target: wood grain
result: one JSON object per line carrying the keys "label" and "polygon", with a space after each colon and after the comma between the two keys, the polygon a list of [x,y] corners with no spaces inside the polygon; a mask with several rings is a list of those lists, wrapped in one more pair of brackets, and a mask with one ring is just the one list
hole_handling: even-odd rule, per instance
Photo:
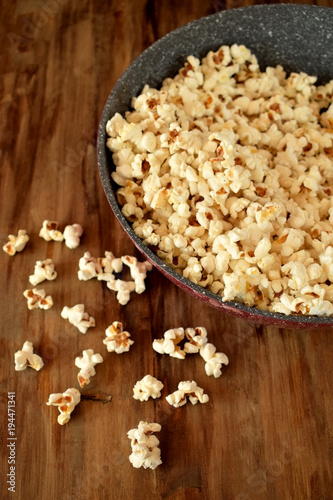
{"label": "wood grain", "polygon": [[[1,285],[0,316],[2,366],[0,371],[1,389],[1,455],[0,498],[37,499],[142,499],[195,500],[310,499],[327,500],[332,498],[333,434],[332,410],[333,336],[329,329],[296,331],[254,325],[212,309],[183,292],[155,270],[148,275],[146,292],[122,307],[104,284],[96,281],[82,282],[77,279],[78,260],[86,250],[96,257],[111,249],[116,255],[138,254],[111,212],[101,186],[96,161],[96,132],[105,101],[118,78],[135,57],[160,37],[183,24],[222,9],[258,3],[250,0],[122,1],[17,0],[1,2],[0,179],[0,233],[2,246],[9,235],[24,227],[31,237],[25,251],[12,257],[0,253]],[[230,362],[219,379],[207,378],[200,355],[181,360],[155,354],[150,344],[170,327],[206,326],[210,341],[229,356]],[[49,394],[77,386],[74,358],[89,347],[104,357],[67,426],[56,423],[57,409],[45,405]],[[129,462],[130,444],[126,433],[143,419],[163,425],[159,437],[163,463],[156,471],[133,468]],[[55,306],[48,311],[28,310],[23,294],[37,259],[53,258],[59,276],[44,286],[53,297]],[[57,220],[61,228],[74,221],[85,227],[81,246],[73,250],[58,242],[45,242],[38,235],[43,219]],[[210,396],[209,404],[171,408],[164,397],[176,389],[179,381],[194,379]],[[105,328],[115,320],[122,321],[135,342],[130,351],[122,356],[107,352],[102,342]],[[59,316],[63,306],[83,303],[96,320],[96,327],[83,335]],[[132,385],[149,372],[164,383],[162,399],[140,403],[132,398]],[[15,460],[15,493],[8,491],[8,392],[15,392]],[[26,340],[30,340],[46,364],[41,371],[14,371],[14,354]],[[332,2],[322,0],[314,3],[332,7]]]}

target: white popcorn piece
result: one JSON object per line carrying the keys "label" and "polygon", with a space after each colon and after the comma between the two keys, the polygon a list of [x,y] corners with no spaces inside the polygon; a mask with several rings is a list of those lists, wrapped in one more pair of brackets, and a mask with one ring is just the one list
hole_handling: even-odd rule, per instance
{"label": "white popcorn piece", "polygon": [[185,328],[185,335],[188,340],[184,345],[184,351],[187,353],[198,353],[202,346],[206,344],[208,340],[207,337],[207,332],[206,328],[202,327],[197,327],[193,328]]}
{"label": "white popcorn piece", "polygon": [[177,408],[182,406],[186,404],[188,400],[194,405],[198,403],[205,403],[209,401],[209,395],[205,394],[203,389],[198,386],[196,382],[192,380],[193,381],[181,381],[178,385],[178,390],[170,394],[166,398],[167,402],[172,406]]}
{"label": "white popcorn piece", "polygon": [[82,304],[78,304],[72,307],[64,306],[61,312],[61,317],[68,320],[72,324],[78,329],[81,333],[86,334],[88,328],[95,326],[95,319],[86,312],[85,311],[85,306]]}
{"label": "white popcorn piece", "polygon": [[81,225],[76,223],[75,224],[66,226],[63,233],[63,237],[65,241],[66,246],[71,249],[77,248],[80,244],[80,237],[81,237],[83,233],[83,229]]}
{"label": "white popcorn piece", "polygon": [[178,328],[170,329],[165,332],[163,339],[154,339],[152,346],[155,351],[161,354],[168,354],[172,357],[180,359],[184,359],[186,354],[184,350],[180,348],[179,344],[184,338],[185,333],[184,332],[184,328],[180,327]]}
{"label": "white popcorn piece", "polygon": [[96,372],[94,368],[96,364],[103,362],[103,357],[97,353],[95,354],[93,349],[82,350],[82,357],[75,357],[75,364],[80,370],[77,376],[77,378],[81,388],[82,388],[90,382],[90,377],[94,376]]}
{"label": "white popcorn piece", "polygon": [[37,261],[34,270],[34,274],[29,276],[29,282],[34,286],[46,280],[53,280],[57,277],[57,273],[54,266],[52,259],[47,259],[43,261]]}
{"label": "white popcorn piece", "polygon": [[103,273],[103,269],[99,260],[91,256],[90,252],[85,252],[83,256],[79,260],[79,267],[78,276],[79,280],[87,281],[98,276]]}
{"label": "white popcorn piece", "polygon": [[76,405],[80,402],[81,398],[81,394],[77,389],[73,388],[69,388],[63,393],[55,393],[50,395],[48,400],[46,404],[50,406],[57,406],[60,413],[58,416],[57,420],[60,425],[66,424],[71,419],[71,415]]}
{"label": "white popcorn piece", "polygon": [[115,279],[107,282],[107,287],[112,290],[117,292],[116,297],[118,301],[121,305],[126,305],[129,301],[131,292],[135,291],[135,286],[136,286],[134,281],[127,281],[119,279]]}
{"label": "white popcorn piece", "polygon": [[64,238],[63,233],[58,230],[58,222],[54,221],[44,220],[42,226],[42,227],[39,233],[39,236],[43,238],[44,240],[49,241],[53,240],[54,241],[63,241]]}
{"label": "white popcorn piece", "polygon": [[[99,258],[98,260],[103,269],[103,273],[119,273],[122,271],[123,267],[123,263],[122,258],[119,258],[115,257],[113,253],[109,251],[105,251],[105,254],[103,258]],[[99,278],[100,280],[100,276],[96,276]]]}
{"label": "white popcorn piece", "polygon": [[145,291],[145,283],[144,281],[147,275],[147,271],[152,271],[152,265],[149,261],[139,262],[136,257],[126,255],[121,258],[122,262],[127,265],[130,269],[130,273],[133,280],[134,280],[136,293],[140,294]]}
{"label": "white popcorn piece", "polygon": [[161,391],[164,386],[163,383],[154,377],[148,374],[142,378],[142,380],[136,382],[133,388],[133,398],[137,400],[143,401],[147,401],[151,397],[154,399],[161,397]]}
{"label": "white popcorn piece", "polygon": [[212,375],[216,378],[220,377],[222,373],[221,369],[222,365],[228,365],[229,361],[228,357],[222,352],[216,352],[216,348],[212,343],[207,343],[201,347],[199,352],[202,357],[206,363],[205,364],[205,371],[208,376]]}
{"label": "white popcorn piece", "polygon": [[26,296],[28,309],[30,310],[38,308],[46,310],[50,309],[53,305],[53,300],[50,295],[46,296],[46,291],[43,289],[32,288],[34,289],[28,289],[23,292],[23,295]]}
{"label": "white popcorn piece", "polygon": [[14,356],[15,362],[15,370],[20,371],[24,370],[28,367],[30,367],[37,371],[39,371],[44,365],[42,358],[38,355],[33,353],[33,344],[29,341],[25,341],[23,345],[22,350],[17,351]]}
{"label": "white popcorn piece", "polygon": [[114,321],[105,331],[106,337],[103,341],[107,348],[108,352],[115,352],[119,354],[129,351],[130,347],[134,342],[130,338],[130,333],[123,330],[123,324],[118,321]]}
{"label": "white popcorn piece", "polygon": [[17,236],[10,234],[8,237],[8,241],[3,247],[4,253],[5,251],[8,255],[12,256],[16,254],[16,252],[20,252],[24,249],[26,245],[29,240],[29,237],[26,231],[26,230],[19,229]]}
{"label": "white popcorn piece", "polygon": [[123,265],[121,258],[116,258],[112,252],[106,251],[104,257],[100,257],[96,258],[91,256],[90,252],[85,252],[83,256],[79,259],[79,264],[78,279],[85,281],[95,278],[101,281],[115,281],[114,273],[119,273],[122,271]]}
{"label": "white popcorn piece", "polygon": [[157,423],[151,423],[140,421],[137,428],[132,429],[126,434],[131,441],[131,446],[132,452],[129,459],[134,468],[138,468],[142,467],[145,469],[149,468],[151,469],[155,469],[162,463],[161,456],[161,451],[159,447],[159,439],[153,434],[161,431],[161,425]]}
{"label": "white popcorn piece", "polygon": [[[333,178],[332,81],[316,87],[316,78],[302,73],[287,74],[281,66],[269,67],[262,71],[254,54],[246,46],[234,44],[210,51],[201,61],[191,55],[174,78],[167,78],[158,90],[145,85],[141,94],[132,100],[133,109],[127,112],[124,118],[117,114],[107,123],[107,147],[111,150],[116,168],[112,178],[120,185],[117,195],[125,217],[131,222],[136,233],[146,244],[155,247],[156,254],[168,265],[189,280],[222,296],[223,301],[237,301],[262,309],[290,314],[331,315],[333,296],[323,298],[303,292],[305,286],[333,282],[333,269],[327,251],[333,244],[332,182]],[[294,270],[282,271],[290,262],[296,263]],[[136,285],[144,289],[142,278]],[[310,254],[305,260],[302,251]],[[117,286],[111,281],[110,288]]]}

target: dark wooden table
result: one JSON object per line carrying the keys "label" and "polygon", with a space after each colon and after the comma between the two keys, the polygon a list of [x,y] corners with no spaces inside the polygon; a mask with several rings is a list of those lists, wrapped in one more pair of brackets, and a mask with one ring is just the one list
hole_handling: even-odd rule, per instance
{"label": "dark wooden table", "polygon": [[[111,212],[100,182],[96,158],[96,132],[105,101],[114,84],[133,59],[157,39],[185,23],[217,11],[256,3],[251,1],[185,0],[133,1],[6,0],[1,3],[0,172],[0,223],[1,247],[9,234],[25,228],[31,238],[25,250],[12,257],[0,252],[1,298],[0,302],[1,356],[1,455],[0,498],[34,499],[117,499],[296,500],[333,498],[333,420],[332,416],[333,336],[331,329],[296,331],[257,326],[213,309],[184,293],[155,270],[148,274],[146,293],[134,296],[126,306],[119,306],[114,294],[96,279],[86,282],[77,279],[78,259],[87,251],[97,257],[111,250],[116,255],[139,255]],[[206,326],[210,341],[231,360],[220,378],[206,377],[201,356],[188,357],[182,361],[155,353],[151,346],[153,338],[160,338],[167,329],[182,326]],[[46,405],[49,395],[78,385],[74,358],[90,347],[104,356],[69,423],[61,427],[57,422],[58,409]],[[142,420],[161,423],[159,438],[163,464],[155,470],[134,469],[128,460],[131,450],[127,432]],[[31,287],[28,280],[36,261],[52,257],[58,273],[57,280],[41,285],[53,296],[54,306],[49,310],[28,310],[23,291]],[[80,247],[70,250],[63,243],[43,241],[38,234],[44,219],[57,220],[62,230],[67,224],[80,223],[85,230]],[[175,408],[166,403],[165,396],[176,389],[179,381],[194,379],[210,396],[208,404]],[[102,342],[107,325],[120,320],[135,342],[128,353],[108,353]],[[88,312],[96,318],[96,326],[84,335],[59,316],[63,306],[84,303]],[[162,398],[141,403],[132,398],[133,384],[149,372],[164,383]],[[41,371],[14,371],[14,354],[29,339],[45,362]],[[303,2],[333,7],[331,1]],[[11,478],[15,485],[15,493],[8,490]]]}

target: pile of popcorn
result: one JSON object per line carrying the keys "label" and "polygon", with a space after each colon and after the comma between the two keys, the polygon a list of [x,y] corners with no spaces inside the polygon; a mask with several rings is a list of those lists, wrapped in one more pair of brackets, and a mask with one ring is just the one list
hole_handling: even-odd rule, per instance
{"label": "pile of popcorn", "polygon": [[107,123],[107,146],[111,150],[116,169],[111,175],[119,187],[117,195],[123,213],[132,224],[135,232],[168,265],[193,282],[221,296],[225,302],[233,300],[262,309],[286,314],[333,315],[333,204],[332,191],[333,167],[333,80],[324,85],[315,85],[317,78],[303,73],[286,74],[282,66],[268,67],[261,72],[256,57],[244,46],[235,44],[207,54],[201,61],[192,55],[174,78],[166,78],[159,90],[145,86],[140,95],[132,100],[132,109],[122,117],[118,112]]}

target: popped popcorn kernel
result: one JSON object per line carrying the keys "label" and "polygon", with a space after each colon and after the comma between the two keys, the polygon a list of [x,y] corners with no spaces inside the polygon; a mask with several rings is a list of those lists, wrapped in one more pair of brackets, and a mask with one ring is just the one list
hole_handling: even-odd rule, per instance
{"label": "popped popcorn kernel", "polygon": [[142,380],[136,382],[133,388],[133,398],[137,400],[143,401],[147,401],[151,397],[154,399],[161,397],[161,391],[164,386],[162,382],[150,375],[146,375]]}
{"label": "popped popcorn kernel", "polygon": [[53,280],[57,277],[57,273],[54,266],[52,259],[47,259],[45,260],[36,262],[34,270],[34,274],[29,276],[29,282],[34,286],[46,280]]}
{"label": "popped popcorn kernel", "polygon": [[212,376],[212,375],[216,378],[220,377],[222,373],[221,369],[222,365],[228,365],[229,361],[228,357],[222,352],[216,352],[216,348],[212,343],[207,343],[201,347],[199,352],[201,356],[205,362],[205,371],[208,376]]}
{"label": "popped popcorn kernel", "polygon": [[107,348],[108,352],[115,352],[119,354],[129,351],[130,347],[134,342],[134,341],[130,339],[130,333],[123,330],[123,324],[118,321],[114,321],[105,331],[106,337],[103,341]]}
{"label": "popped popcorn kernel", "polygon": [[38,308],[46,310],[50,309],[53,305],[53,300],[50,295],[46,296],[46,291],[43,289],[32,288],[34,289],[28,289],[23,292],[23,295],[26,296],[28,309],[30,310]]}
{"label": "popped popcorn kernel", "polygon": [[91,256],[90,252],[87,251],[79,260],[79,264],[78,279],[81,280],[86,281],[96,277],[103,273],[103,269],[100,261],[94,257]]}
{"label": "popped popcorn kernel", "polygon": [[63,233],[58,230],[58,222],[54,221],[44,220],[40,231],[39,234],[40,237],[47,241],[63,241],[64,238]]}
{"label": "popped popcorn kernel", "polygon": [[147,275],[147,271],[152,271],[152,265],[149,261],[139,262],[136,257],[127,255],[122,257],[121,258],[122,262],[127,265],[130,269],[131,276],[134,281],[135,285],[135,292],[139,294],[143,293],[145,290],[145,283],[144,281]]}
{"label": "popped popcorn kernel", "polygon": [[153,344],[153,349],[157,352],[161,354],[168,354],[172,357],[175,357],[179,359],[184,359],[186,354],[184,350],[178,345],[184,338],[185,333],[184,332],[184,328],[180,327],[178,328],[170,329],[165,332],[163,339],[154,339]]}
{"label": "popped popcorn kernel", "polygon": [[112,290],[117,292],[116,297],[118,301],[121,305],[126,305],[129,301],[131,292],[135,291],[136,286],[134,281],[127,281],[119,279],[115,279],[107,282],[107,287]]}
{"label": "popped popcorn kernel", "polygon": [[15,370],[20,371],[24,370],[28,367],[30,367],[37,371],[39,371],[44,365],[42,358],[38,355],[33,352],[33,344],[29,341],[25,341],[21,350],[17,351],[14,356],[15,362]]}
{"label": "popped popcorn kernel", "polygon": [[206,328],[202,327],[198,327],[194,328],[185,328],[185,335],[188,340],[184,345],[184,351],[187,353],[197,353],[200,351],[201,347],[205,345],[208,341],[207,336],[207,332]]}
{"label": "popped popcorn kernel", "polygon": [[[100,264],[103,270],[103,274],[114,273],[119,273],[123,270],[123,265],[122,258],[119,258],[115,257],[113,253],[109,251],[105,251],[104,257],[97,259]],[[100,277],[98,274],[97,278],[100,279]]]}
{"label": "popped popcorn kernel", "polygon": [[64,306],[61,312],[61,317],[68,320],[72,324],[82,333],[85,334],[89,328],[95,326],[95,319],[86,312],[85,311],[85,306],[82,304],[78,304],[72,307]]}
{"label": "popped popcorn kernel", "polygon": [[10,234],[8,237],[8,241],[3,247],[4,253],[5,251],[8,255],[12,256],[16,254],[16,252],[20,252],[24,249],[26,245],[29,240],[29,237],[26,231],[26,230],[19,229],[17,236]]}
{"label": "popped popcorn kernel", "polygon": [[66,226],[63,233],[63,237],[65,241],[66,246],[71,249],[77,248],[80,244],[80,237],[81,237],[83,233],[83,229],[81,225],[76,223],[75,224]]}
{"label": "popped popcorn kernel", "polygon": [[155,469],[162,463],[161,456],[161,451],[159,447],[159,439],[153,434],[161,431],[161,425],[157,423],[149,423],[142,421],[140,421],[137,428],[132,429],[126,434],[131,441],[132,452],[129,459],[134,468],[138,468],[142,467],[146,469],[148,468]]}
{"label": "popped popcorn kernel", "polygon": [[90,378],[95,375],[96,371],[95,369],[95,365],[103,362],[103,357],[97,353],[95,354],[93,349],[82,350],[82,357],[75,357],[75,364],[80,370],[77,376],[77,378],[81,388],[90,383]]}
{"label": "popped popcorn kernel", "polygon": [[178,390],[170,394],[166,398],[167,402],[171,405],[177,408],[182,406],[186,404],[188,400],[194,405],[198,403],[205,403],[209,401],[209,395],[205,394],[203,389],[199,387],[195,381],[181,381],[178,385]]}
{"label": "popped popcorn kernel", "polygon": [[81,394],[77,389],[73,388],[69,388],[63,393],[55,393],[50,395],[48,400],[46,404],[50,406],[50,405],[57,406],[60,413],[57,418],[58,423],[61,425],[67,424],[71,417],[71,413],[72,413],[76,405],[80,402],[81,398]]}

